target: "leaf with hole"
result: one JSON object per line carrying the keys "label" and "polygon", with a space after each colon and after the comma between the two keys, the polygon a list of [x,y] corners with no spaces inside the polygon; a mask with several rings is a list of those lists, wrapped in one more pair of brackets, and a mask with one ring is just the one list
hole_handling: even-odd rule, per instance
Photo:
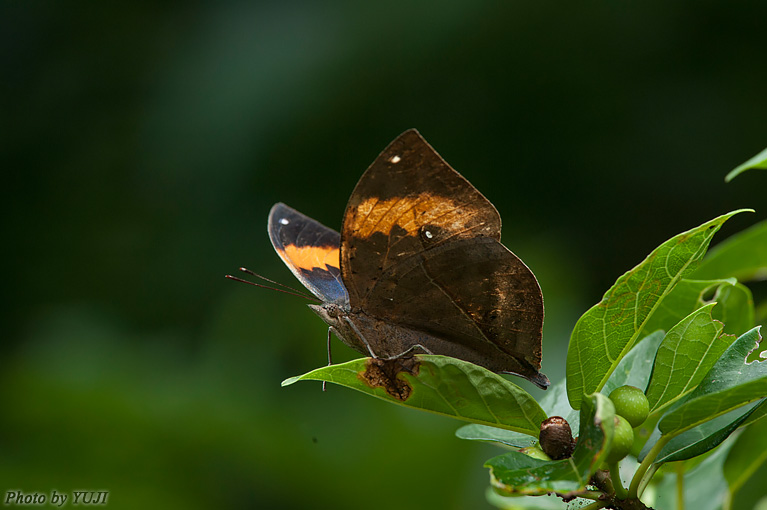
{"label": "leaf with hole", "polygon": [[[499,375],[471,363],[445,356],[419,355],[405,360],[394,360],[390,362],[361,358],[349,362],[320,368],[303,375],[285,380],[281,385],[286,386],[301,380],[327,381],[354,389],[389,402],[481,424],[489,425],[531,435],[537,438],[541,422],[546,419],[546,414],[533,397],[523,389]],[[395,362],[410,363],[404,371],[396,370],[391,377],[379,374],[375,367]]]}
{"label": "leaf with hole", "polygon": [[713,318],[724,323],[724,332],[728,334],[740,335],[754,326],[754,306],[751,291],[734,278],[715,280],[698,280],[682,279],[670,293],[663,300],[651,316],[643,329],[644,334],[660,329],[667,331],[692,312],[712,302],[719,303],[712,313]]}
{"label": "leaf with hole", "polygon": [[739,210],[719,217],[691,230],[675,236],[658,247],[642,262],[619,278],[605,294],[600,302],[589,310],[578,320],[571,336],[566,365],[568,397],[573,408],[578,409],[584,394],[600,391],[620,361],[633,347],[649,318],[663,299],[685,275],[692,271],[704,255],[713,235],[727,219],[744,210]]}
{"label": "leaf with hole", "polygon": [[658,427],[662,434],[677,434],[701,424],[746,404],[759,400],[767,394],[767,360],[746,363],[746,358],[751,350],[762,340],[757,327],[742,335],[729,347],[706,375],[698,387],[678,406],[667,412],[659,422]]}

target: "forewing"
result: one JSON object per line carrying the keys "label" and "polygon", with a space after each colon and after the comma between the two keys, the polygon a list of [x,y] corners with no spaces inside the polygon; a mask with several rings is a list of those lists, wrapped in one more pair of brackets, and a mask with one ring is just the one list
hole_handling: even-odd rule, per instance
{"label": "forewing", "polygon": [[384,150],[361,177],[349,201],[344,218],[342,233],[341,268],[352,306],[366,306],[367,297],[382,274],[408,258],[421,252],[424,240],[432,247],[463,239],[485,237],[500,240],[501,219],[494,206],[462,176],[448,165],[420,135],[416,130],[409,130],[398,137]]}
{"label": "forewing", "polygon": [[293,273],[305,287],[322,301],[340,304],[348,303],[348,295],[340,275],[340,234],[303,214],[281,203],[273,205],[269,215],[268,226],[270,239],[278,254]]}

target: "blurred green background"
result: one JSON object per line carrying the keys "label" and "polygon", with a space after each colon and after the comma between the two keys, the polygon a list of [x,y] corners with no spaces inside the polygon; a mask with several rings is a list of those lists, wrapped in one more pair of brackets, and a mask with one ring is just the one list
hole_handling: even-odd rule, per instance
{"label": "blurred green background", "polygon": [[[281,389],[281,380],[325,364],[325,325],[296,298],[224,280],[241,264],[290,285],[297,284],[272,250],[265,229],[269,206],[280,200],[336,229],[355,181],[388,142],[412,126],[497,206],[504,220],[504,242],[537,273],[547,302],[543,370],[555,382],[563,377],[567,341],[574,322],[622,274],[664,240],[731,209],[754,206],[758,213],[734,217],[717,237],[718,241],[767,216],[764,172],[749,172],[725,186],[724,174],[767,146],[766,4],[762,2],[268,2],[169,3],[3,2],[0,8],[3,232],[5,259],[2,352],[0,356],[0,491],[110,490],[110,508],[402,508],[486,508],[484,459],[502,450],[454,438],[457,421],[399,408],[342,388],[303,383]],[[358,356],[336,341],[337,360]]]}

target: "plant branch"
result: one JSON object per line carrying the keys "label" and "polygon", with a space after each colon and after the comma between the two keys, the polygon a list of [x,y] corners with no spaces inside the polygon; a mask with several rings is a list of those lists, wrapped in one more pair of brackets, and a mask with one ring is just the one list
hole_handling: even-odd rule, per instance
{"label": "plant branch", "polygon": [[639,486],[638,490],[638,494],[643,494],[647,486],[650,482],[657,471],[661,465],[653,464],[648,470]]}
{"label": "plant branch", "polygon": [[[634,475],[629,490],[628,498],[637,498],[641,495],[640,486],[642,486],[642,491],[647,484],[642,485],[643,479],[654,462],[660,452],[663,448],[671,439],[674,435],[669,435],[665,436],[661,436],[642,462]],[[654,474],[654,469],[650,475]]]}
{"label": "plant branch", "polygon": [[[652,510],[637,498],[627,498],[619,496],[621,489],[625,495],[626,491],[622,486],[617,474],[615,475],[606,470],[599,470],[593,476],[590,481],[595,486],[603,492],[599,500],[582,509],[589,508],[595,509],[602,508],[610,508],[620,510]],[[616,491],[613,478],[617,479],[618,486],[622,487]]]}
{"label": "plant branch", "polygon": [[579,498],[589,499],[597,501],[598,500],[603,500],[604,498],[604,493],[599,491],[585,491],[587,492],[580,493],[576,496]]}
{"label": "plant branch", "polygon": [[605,507],[609,504],[608,503],[607,501],[596,501],[586,506],[581,508],[581,510],[597,510]]}
{"label": "plant branch", "polygon": [[610,476],[616,497],[623,500],[627,498],[629,494],[624,487],[620,477],[619,462],[615,462],[608,465]]}
{"label": "plant branch", "polygon": [[599,470],[592,476],[591,483],[599,489],[606,494],[614,494],[615,490],[611,479],[606,470]]}

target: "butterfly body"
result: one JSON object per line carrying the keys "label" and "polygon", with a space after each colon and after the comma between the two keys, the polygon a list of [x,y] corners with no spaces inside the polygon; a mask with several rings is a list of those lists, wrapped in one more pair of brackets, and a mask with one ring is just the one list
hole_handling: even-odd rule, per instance
{"label": "butterfly body", "polygon": [[[364,354],[381,359],[394,359],[420,347],[422,351],[431,352],[425,345],[433,343],[436,339],[425,333],[394,325],[383,320],[371,316],[359,309],[354,310],[333,304],[326,303],[321,305],[309,305],[309,307],[329,325],[332,332],[348,346]],[[370,338],[387,338],[386,343],[370,342]]]}
{"label": "butterfly body", "polygon": [[420,352],[453,356],[498,372],[510,372],[526,378],[543,388],[549,381],[540,371],[543,300],[533,272],[500,242],[500,216],[491,203],[464,178],[450,167],[415,130],[408,130],[388,146],[362,176],[348,202],[341,234],[283,204],[275,204],[269,215],[269,234],[276,251],[304,286],[322,301],[322,305],[309,305],[342,341],[357,351],[376,358],[389,359]]}

